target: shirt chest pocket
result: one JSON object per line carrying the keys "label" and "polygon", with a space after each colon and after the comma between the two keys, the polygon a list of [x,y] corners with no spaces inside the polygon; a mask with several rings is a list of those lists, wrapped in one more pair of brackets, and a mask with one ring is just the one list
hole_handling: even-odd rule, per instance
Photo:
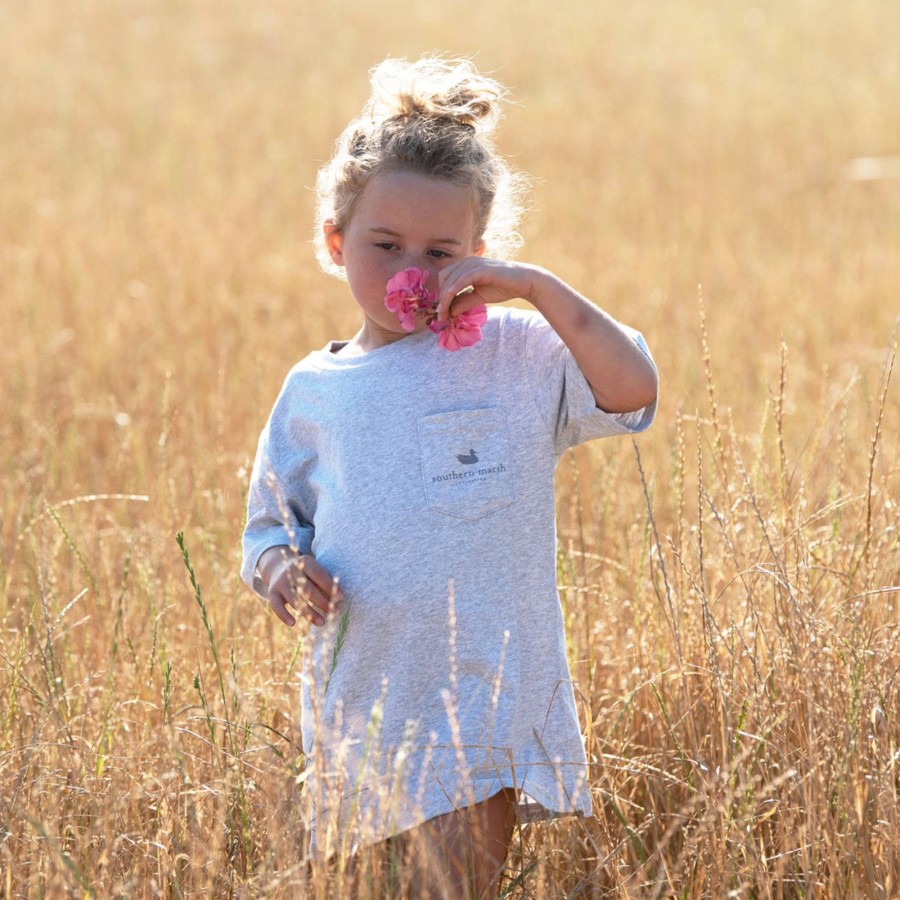
{"label": "shirt chest pocket", "polygon": [[506,414],[499,407],[441,413],[420,418],[417,423],[425,497],[429,509],[447,515],[473,521],[513,503],[512,470]]}

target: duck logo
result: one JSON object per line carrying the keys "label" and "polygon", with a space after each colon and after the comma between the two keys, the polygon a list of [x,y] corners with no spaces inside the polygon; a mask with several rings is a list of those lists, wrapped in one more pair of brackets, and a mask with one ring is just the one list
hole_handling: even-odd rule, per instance
{"label": "duck logo", "polygon": [[479,460],[475,450],[471,448],[468,454],[461,454],[456,456],[457,460],[464,465],[475,465]]}

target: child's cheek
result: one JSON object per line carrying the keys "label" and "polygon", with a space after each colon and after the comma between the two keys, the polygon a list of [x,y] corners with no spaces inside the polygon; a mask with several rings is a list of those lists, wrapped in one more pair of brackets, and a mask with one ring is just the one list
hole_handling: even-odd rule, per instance
{"label": "child's cheek", "polygon": [[394,273],[395,275],[396,261],[391,259],[390,255],[386,252],[382,250],[378,250],[368,254],[366,261],[366,269],[370,279],[382,281],[385,286]]}

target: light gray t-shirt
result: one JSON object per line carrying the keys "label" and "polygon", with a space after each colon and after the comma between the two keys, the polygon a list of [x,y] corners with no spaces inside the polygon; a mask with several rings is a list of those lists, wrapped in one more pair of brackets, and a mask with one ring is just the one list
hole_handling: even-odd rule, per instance
{"label": "light gray t-shirt", "polygon": [[[625,415],[598,411],[591,390],[565,345],[539,313],[492,306],[481,343],[457,352],[444,351],[427,330],[357,357],[336,355],[330,346],[309,355],[290,371],[260,440],[251,483],[242,577],[259,592],[255,566],[268,547],[289,544],[313,556],[340,582],[347,612],[311,633],[302,686],[302,737],[308,760],[307,794],[314,847],[332,849],[378,840],[446,812],[486,799],[504,787],[518,787],[524,812],[591,813],[585,755],[565,649],[563,621],[557,592],[554,470],[565,449],[590,439],[641,431],[651,425],[656,405]],[[640,348],[650,356],[641,336],[628,330]]]}

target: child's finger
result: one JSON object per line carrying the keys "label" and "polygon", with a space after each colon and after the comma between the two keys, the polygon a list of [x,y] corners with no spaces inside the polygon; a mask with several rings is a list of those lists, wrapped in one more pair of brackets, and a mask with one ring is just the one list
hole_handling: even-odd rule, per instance
{"label": "child's finger", "polygon": [[308,580],[300,589],[299,594],[300,600],[307,605],[323,612],[327,612],[330,606],[330,601],[313,582]]}
{"label": "child's finger", "polygon": [[310,621],[313,625],[320,626],[324,623],[329,607],[321,605],[326,602],[316,587],[306,590],[293,591],[285,597],[277,590],[271,592],[269,596],[269,603],[277,617],[287,625],[293,627],[296,623],[296,617],[289,611],[288,606],[295,608],[300,616]]}
{"label": "child's finger", "polygon": [[471,309],[484,304],[484,301],[473,286],[471,289],[458,294],[454,296],[448,308],[448,316],[454,316],[459,315]]}
{"label": "child's finger", "polygon": [[275,614],[279,619],[287,625],[292,627],[296,624],[296,620],[288,610],[284,600],[280,594],[276,592],[269,593],[269,603]]}
{"label": "child's finger", "polygon": [[310,586],[301,595],[302,604],[299,608],[300,614],[309,620],[313,625],[320,626],[324,624],[334,606],[321,592],[316,586]]}
{"label": "child's finger", "polygon": [[325,602],[323,608],[327,610],[332,604],[339,604],[341,596],[338,580],[334,578],[312,557],[308,556],[304,558],[303,572],[307,580],[308,590],[317,592],[319,597]]}
{"label": "child's finger", "polygon": [[471,300],[476,288],[471,284],[467,283],[468,279],[464,277],[452,279],[441,289],[438,302],[437,311],[438,321],[445,321],[452,313],[457,314],[471,307],[466,305],[467,301],[473,306],[479,305],[481,301],[477,299]]}

